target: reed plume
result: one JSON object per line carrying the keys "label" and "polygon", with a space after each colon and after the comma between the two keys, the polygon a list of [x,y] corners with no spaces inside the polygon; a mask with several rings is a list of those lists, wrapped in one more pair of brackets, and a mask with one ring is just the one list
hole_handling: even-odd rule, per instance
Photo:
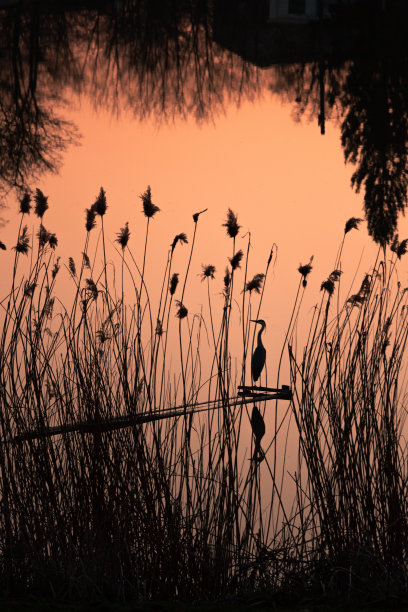
{"label": "reed plume", "polygon": [[144,193],[139,196],[142,200],[143,210],[144,215],[149,219],[153,217],[156,213],[160,211],[160,208],[152,202],[151,195],[151,189],[149,185]]}
{"label": "reed plume", "polygon": [[254,291],[255,293],[260,294],[262,286],[265,276],[265,274],[261,273],[259,273],[254,275],[254,276],[251,280],[246,283],[245,287],[245,291],[249,292],[250,294]]}
{"label": "reed plume", "polygon": [[[91,208],[95,214],[96,214],[102,217],[105,215],[108,207],[107,205],[106,194],[102,186],[98,195],[96,199]],[[88,215],[87,217],[87,223],[88,221]]]}
{"label": "reed plume", "polygon": [[31,209],[31,197],[30,195],[27,191],[22,198],[21,197],[19,211],[22,215],[27,214],[29,214]]}
{"label": "reed plume", "polygon": [[222,226],[226,228],[227,235],[231,238],[235,238],[238,234],[241,227],[238,223],[237,215],[228,207],[226,222]]}
{"label": "reed plume", "polygon": [[180,233],[175,236],[171,245],[171,252],[173,253],[176,246],[179,241],[182,244],[188,244],[188,242],[187,235],[184,233]]}
{"label": "reed plume", "polygon": [[115,241],[121,245],[122,251],[125,249],[128,243],[130,237],[130,233],[128,225],[128,222],[126,222],[124,227],[120,228],[120,230],[117,234],[117,237]]}
{"label": "reed plume", "polygon": [[48,196],[45,196],[41,190],[37,188],[36,191],[34,198],[35,202],[35,207],[34,211],[37,216],[42,220],[43,217],[46,211],[49,207],[48,202]]}
{"label": "reed plume", "polygon": [[241,262],[244,254],[242,250],[238,250],[229,260],[231,265],[232,271],[234,271],[238,268],[240,268]]}
{"label": "reed plume", "polygon": [[95,209],[91,206],[91,207],[86,209],[86,218],[85,227],[87,232],[90,232],[96,225],[96,214]]}
{"label": "reed plume", "polygon": [[30,237],[28,233],[28,227],[24,226],[18,238],[18,242],[17,243],[13,248],[17,253],[27,255],[30,248]]}
{"label": "reed plume", "polygon": [[216,269],[215,266],[211,265],[206,265],[202,264],[202,268],[201,279],[203,281],[207,278],[215,279],[215,273]]}
{"label": "reed plume", "polygon": [[362,219],[360,218],[352,217],[345,223],[344,235],[351,231],[353,229],[359,230],[359,226],[362,221]]}

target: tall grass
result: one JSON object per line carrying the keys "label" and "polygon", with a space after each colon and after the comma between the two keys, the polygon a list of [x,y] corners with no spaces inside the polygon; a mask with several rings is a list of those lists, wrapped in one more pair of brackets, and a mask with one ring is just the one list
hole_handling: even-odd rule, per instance
{"label": "tall grass", "polygon": [[293,411],[299,435],[299,469],[295,475],[300,527],[306,553],[312,562],[315,581],[326,582],[334,592],[346,592],[369,595],[375,600],[407,593],[408,459],[406,437],[407,362],[408,314],[408,289],[398,281],[397,263],[406,250],[406,241],[398,242],[397,236],[390,248],[380,248],[374,266],[362,279],[358,292],[348,297],[343,305],[337,304],[335,285],[340,282],[340,271],[335,269],[321,285],[322,295],[320,305],[316,306],[307,342],[297,358],[289,345],[292,387],[294,392]]}
{"label": "tall grass", "polygon": [[[145,277],[148,254],[149,221],[153,211],[150,187],[141,197],[147,222],[142,265],[138,266],[131,249],[132,238],[128,223],[119,230],[116,241],[122,269],[116,280],[109,267],[103,220],[109,206],[103,188],[94,204],[86,211],[84,252],[78,269],[73,256],[65,265],[73,286],[72,302],[66,307],[58,298],[55,287],[62,263],[55,253],[58,239],[44,228],[45,209],[39,217],[39,233],[31,239],[22,219],[30,212],[26,195],[17,242],[10,294],[2,301],[2,330],[0,350],[1,443],[0,464],[1,512],[0,549],[0,581],[3,592],[45,594],[71,598],[100,597],[213,597],[253,586],[261,579],[256,560],[263,546],[261,506],[269,503],[260,492],[259,466],[250,460],[250,433],[242,434],[236,428],[237,421],[249,416],[229,400],[235,393],[228,337],[234,287],[224,281],[225,303],[219,320],[212,318],[215,372],[201,362],[202,316],[191,315],[183,302],[195,243],[199,236],[199,213],[193,214],[193,236],[184,274],[173,272],[173,253],[189,240],[184,233],[175,236],[164,265],[161,296],[156,307],[151,303]],[[179,336],[180,366],[174,373],[169,367],[168,342],[172,329]],[[159,420],[160,413],[180,404],[184,409],[175,417]],[[89,254],[93,234],[99,230],[98,249],[91,260]],[[218,410],[200,412],[206,393]],[[119,427],[125,418],[134,416],[133,426]],[[57,427],[65,428],[65,433],[54,435]],[[180,275],[181,296],[176,303]],[[213,265],[207,275],[214,276]]]}
{"label": "tall grass", "polygon": [[[407,243],[395,241],[391,251],[383,250],[358,291],[341,305],[339,295],[342,242],[334,270],[323,284],[320,305],[316,307],[305,347],[295,347],[301,307],[311,263],[300,268],[301,280],[287,331],[283,335],[282,359],[289,359],[293,400],[283,418],[271,410],[266,424],[270,441],[260,452],[251,430],[251,402],[238,404],[236,382],[245,383],[246,361],[253,345],[249,319],[259,315],[273,251],[263,272],[248,280],[249,252],[236,251],[235,239],[240,229],[236,215],[228,210],[225,228],[233,243],[223,280],[223,304],[219,313],[212,302],[211,284],[219,280],[213,264],[202,266],[202,279],[207,283],[208,317],[190,312],[185,301],[189,275],[194,267],[194,250],[200,241],[200,213],[193,214],[191,243],[184,232],[174,238],[164,264],[158,303],[151,301],[145,273],[149,262],[150,217],[158,211],[149,189],[141,196],[147,223],[141,267],[132,252],[132,225],[126,223],[117,234],[115,246],[120,263],[119,276],[109,268],[103,219],[108,209],[105,191],[86,212],[84,252],[78,269],[72,256],[65,266],[73,289],[69,306],[59,301],[55,286],[62,267],[56,252],[58,238],[44,227],[47,198],[37,189],[35,213],[40,227],[31,241],[24,221],[30,210],[28,195],[20,203],[21,221],[17,239],[10,292],[2,301],[0,360],[0,583],[3,593],[45,595],[61,598],[211,598],[261,589],[276,593],[288,590],[348,593],[363,586],[363,576],[370,576],[373,590],[406,588],[407,510],[407,448],[404,442],[405,354],[407,339],[407,293],[397,282],[397,263]],[[276,445],[288,435],[289,413],[296,424],[299,441],[298,469],[284,478],[285,458]],[[238,303],[243,356],[235,372],[231,353],[232,312]],[[294,483],[295,496],[292,508],[283,502],[283,490],[287,477]],[[178,337],[179,357],[176,371],[171,371],[170,336]],[[176,248],[185,253],[185,272],[175,272],[172,260]],[[242,264],[245,271],[242,287],[238,286],[237,270]],[[95,252],[89,256],[94,233],[100,231]],[[206,336],[212,349],[204,362]],[[258,402],[259,418],[266,406]]]}

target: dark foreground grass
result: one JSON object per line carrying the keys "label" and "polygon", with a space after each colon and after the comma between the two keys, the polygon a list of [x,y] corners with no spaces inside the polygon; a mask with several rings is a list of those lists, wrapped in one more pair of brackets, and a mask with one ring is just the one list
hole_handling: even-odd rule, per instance
{"label": "dark foreground grass", "polygon": [[[262,271],[249,278],[249,243],[246,255],[234,245],[240,229],[235,213],[228,211],[225,227],[231,247],[222,283],[222,305],[218,312],[211,300],[215,269],[210,263],[200,270],[208,296],[207,315],[189,313],[186,293],[203,210],[192,216],[192,239],[182,232],[171,240],[157,301],[153,303],[147,287],[151,219],[160,212],[149,187],[141,196],[145,225],[142,262],[138,264],[132,250],[128,223],[119,230],[115,244],[120,269],[112,270],[103,223],[108,207],[103,188],[86,214],[84,248],[79,266],[72,257],[65,264],[73,289],[69,305],[61,302],[55,289],[62,264],[56,255],[57,237],[43,226],[48,200],[38,189],[34,198],[38,227],[33,241],[24,222],[31,209],[28,195],[20,203],[21,222],[16,244],[11,289],[3,301],[0,353],[0,590],[9,603],[19,596],[33,608],[63,602],[75,610],[91,601],[96,609],[168,609],[191,602],[206,609],[354,609],[403,603],[408,595],[408,452],[405,440],[408,292],[399,282],[397,272],[407,241],[382,248],[357,293],[340,300],[341,255],[347,233],[359,225],[353,218],[346,226],[336,264],[323,283],[304,343],[298,341],[302,303],[313,261],[299,268],[300,280],[277,372],[288,359],[294,398],[285,414],[268,408],[269,446],[260,452],[262,426],[255,431],[251,404],[235,405],[236,385],[252,380],[245,364],[253,349],[252,319],[259,319],[273,250]],[[287,474],[284,452],[290,414],[299,439],[297,468]],[[234,370],[230,338],[241,336],[241,356]],[[184,272],[174,271],[174,253],[183,247],[185,253]],[[295,491],[292,505],[283,502],[282,493],[289,478]],[[265,417],[265,404],[258,403],[258,423]],[[97,223],[100,229],[96,252],[92,241]],[[168,354],[171,338],[178,348],[176,356]],[[242,267],[244,279],[238,284],[238,268]],[[233,326],[237,309],[239,331]]]}
{"label": "dark foreground grass", "polygon": [[50,601],[28,600],[24,602],[16,600],[0,601],[1,609],[7,612],[94,612],[227,612],[359,612],[403,612],[408,609],[408,605],[400,602],[372,602],[364,606],[355,605],[349,602],[319,602],[307,601],[296,604],[281,604],[265,597],[252,595],[252,597],[245,598],[227,599],[211,602],[196,602],[190,603],[159,601],[142,603],[138,602],[125,604],[109,603],[100,601],[92,603],[59,603],[54,600]]}

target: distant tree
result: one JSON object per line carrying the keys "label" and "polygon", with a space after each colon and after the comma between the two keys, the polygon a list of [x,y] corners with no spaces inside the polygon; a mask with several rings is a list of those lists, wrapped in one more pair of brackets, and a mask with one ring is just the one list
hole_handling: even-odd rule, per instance
{"label": "distant tree", "polygon": [[395,233],[399,213],[404,212],[407,202],[408,174],[407,170],[408,122],[408,61],[401,58],[399,62],[394,58],[381,58],[376,61],[356,61],[351,66],[340,97],[344,115],[341,127],[341,138],[346,162],[358,165],[350,180],[358,193],[364,187],[364,202],[369,232],[376,242],[382,244],[389,243]]}

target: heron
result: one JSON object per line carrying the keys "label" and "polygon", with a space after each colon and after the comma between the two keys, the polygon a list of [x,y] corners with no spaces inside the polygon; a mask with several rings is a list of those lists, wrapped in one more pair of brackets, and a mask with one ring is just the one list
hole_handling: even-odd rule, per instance
{"label": "heron", "polygon": [[262,319],[255,320],[250,320],[253,322],[262,326],[258,333],[257,346],[252,356],[251,365],[252,378],[256,382],[259,378],[262,371],[264,367],[266,359],[266,351],[263,345],[261,337],[263,332],[266,327],[266,322]]}
{"label": "heron", "polygon": [[261,447],[261,441],[266,432],[265,423],[263,417],[258,408],[254,404],[253,408],[251,418],[250,420],[253,434],[255,439],[254,453],[252,459],[256,462],[261,462],[266,457]]}

